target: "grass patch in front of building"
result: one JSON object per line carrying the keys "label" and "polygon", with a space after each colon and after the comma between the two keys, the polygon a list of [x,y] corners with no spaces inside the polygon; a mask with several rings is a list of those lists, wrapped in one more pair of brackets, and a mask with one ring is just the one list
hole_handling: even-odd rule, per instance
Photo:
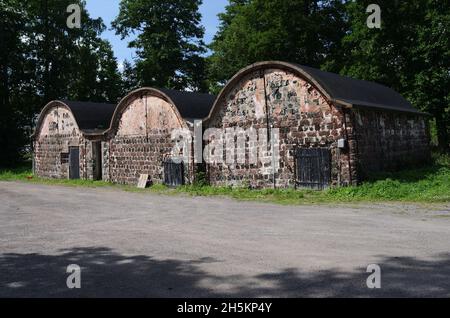
{"label": "grass patch in front of building", "polygon": [[195,196],[219,196],[228,197],[239,200],[267,202],[290,205],[294,204],[325,203],[380,202],[394,201],[407,202],[430,203],[441,203],[450,202],[450,155],[435,155],[431,165],[425,167],[405,170],[393,173],[385,173],[381,175],[374,176],[368,181],[357,187],[348,187],[334,188],[324,191],[284,189],[268,189],[254,190],[246,188],[226,187],[214,187],[206,185],[195,185],[183,186],[175,189],[166,187],[162,185],[155,185],[148,189],[138,189],[132,186],[116,185],[102,181],[55,179],[45,179],[32,176],[31,169],[26,166],[10,170],[0,171],[0,181],[21,181],[40,184],[87,187],[110,187],[126,191],[144,193],[152,193],[170,195],[177,195],[181,194]]}
{"label": "grass patch in front of building", "polygon": [[108,186],[110,187],[115,185],[108,182],[102,181],[98,181],[84,180],[80,179],[78,180],[60,179],[40,178],[33,175],[30,165],[26,165],[15,168],[0,170],[0,181],[21,181],[31,183],[54,185],[78,186],[83,187],[103,187]]}
{"label": "grass patch in front of building", "polygon": [[339,202],[343,203],[362,202],[387,202],[391,201],[429,203],[441,203],[450,202],[450,155],[433,154],[433,163],[428,166],[372,176],[370,180],[358,186],[334,188],[322,191],[318,191],[302,189],[270,189],[254,190],[243,188],[200,186],[184,186],[171,191],[197,196],[225,196],[240,200],[249,200],[287,204],[320,203],[332,203]]}
{"label": "grass patch in front of building", "polygon": [[414,169],[406,169],[398,172],[386,173],[374,176],[368,181],[357,187],[351,187],[337,188],[329,190],[326,195],[331,199],[345,202],[366,200],[369,201],[399,201],[422,202],[450,202],[450,155],[434,154],[432,164],[428,166]]}

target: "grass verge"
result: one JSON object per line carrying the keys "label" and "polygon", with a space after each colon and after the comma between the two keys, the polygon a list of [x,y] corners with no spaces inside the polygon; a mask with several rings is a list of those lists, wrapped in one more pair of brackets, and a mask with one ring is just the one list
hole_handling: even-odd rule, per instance
{"label": "grass verge", "polygon": [[116,185],[107,182],[99,181],[47,179],[32,177],[31,170],[27,167],[0,171],[0,181],[20,181],[43,184],[88,187],[112,187],[134,192],[147,192],[171,195],[182,194],[196,196],[223,196],[241,200],[250,200],[283,204],[328,203],[376,202],[399,201],[403,202],[440,203],[450,202],[450,155],[434,155],[433,164],[426,167],[406,170],[394,173],[387,173],[380,175],[372,176],[370,180],[357,187],[347,187],[335,188],[323,191],[284,189],[272,189],[254,190],[243,188],[200,186],[185,186],[173,189],[160,185],[156,185],[148,189],[142,190],[132,186]]}

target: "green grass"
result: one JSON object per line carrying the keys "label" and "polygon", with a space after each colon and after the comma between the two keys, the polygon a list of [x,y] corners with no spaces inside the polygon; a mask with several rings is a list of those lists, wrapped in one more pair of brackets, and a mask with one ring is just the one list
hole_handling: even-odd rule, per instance
{"label": "green grass", "polygon": [[54,185],[80,186],[83,187],[103,187],[108,186],[110,187],[115,185],[110,183],[102,181],[77,180],[59,179],[54,179],[40,178],[33,175],[29,165],[24,165],[23,167],[13,168],[15,169],[0,170],[0,181],[22,181],[30,183],[34,183]]}
{"label": "green grass", "polygon": [[398,172],[372,176],[370,180],[357,187],[347,187],[335,188],[323,191],[284,189],[273,190],[275,189],[252,190],[244,188],[201,186],[185,186],[174,189],[168,188],[162,185],[155,185],[148,189],[142,190],[132,186],[114,185],[110,183],[101,181],[71,180],[47,179],[32,177],[29,167],[23,167],[11,170],[0,171],[0,181],[20,181],[43,184],[88,187],[114,187],[125,191],[163,194],[170,195],[211,196],[222,196],[240,200],[247,200],[282,204],[329,203],[376,202],[399,201],[404,202],[437,203],[450,202],[450,155],[434,155],[433,164],[426,167],[405,170]]}

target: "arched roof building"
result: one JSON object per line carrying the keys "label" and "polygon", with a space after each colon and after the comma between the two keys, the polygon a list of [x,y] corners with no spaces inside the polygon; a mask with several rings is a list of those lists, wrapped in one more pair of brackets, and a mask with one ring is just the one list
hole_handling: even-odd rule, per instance
{"label": "arched roof building", "polygon": [[[117,105],[63,100],[50,102],[43,109],[38,119],[33,137],[35,172],[40,177],[100,179],[121,183],[135,184],[141,174],[148,174],[152,182],[164,182],[164,162],[169,156],[174,144],[170,137],[173,129],[191,129],[195,120],[201,120],[208,115],[216,97],[206,94],[145,87],[130,92]],[[187,165],[183,177],[187,182],[192,179],[193,165]]]}
{"label": "arched roof building", "polygon": [[[267,61],[253,64],[239,71],[226,85],[217,98],[206,120],[208,127],[265,130],[276,132],[278,144],[273,145],[277,158],[275,169],[270,168],[273,152],[264,152],[258,149],[258,163],[246,161],[237,162],[239,150],[227,151],[234,158],[228,158],[227,163],[209,164],[209,175],[213,184],[222,185],[250,184],[255,187],[279,187],[302,186],[320,188],[336,185],[355,184],[368,174],[426,160],[429,155],[426,115],[417,110],[397,92],[377,83],[359,80],[296,64],[279,61]],[[259,146],[265,140],[258,140]],[[268,140],[272,134],[267,132]]]}
{"label": "arched roof building", "polygon": [[[195,120],[201,120],[209,114],[216,96],[206,94],[144,87],[130,93],[120,101],[112,117],[110,128],[104,133],[108,141],[103,144],[108,161],[104,166],[104,175],[106,179],[117,183],[136,184],[141,175],[147,175],[152,183],[165,183],[171,185],[176,185],[193,182],[194,165],[191,159],[180,166],[171,162],[171,156],[175,143],[173,133],[177,131],[190,130]],[[186,155],[187,149],[183,149]]]}
{"label": "arched roof building", "polygon": [[100,156],[99,143],[103,133],[108,129],[116,105],[100,103],[65,101],[54,100],[48,103],[41,112],[38,118],[33,136],[33,158],[35,174],[41,177],[60,178],[70,178],[101,179],[101,162],[96,162]]}

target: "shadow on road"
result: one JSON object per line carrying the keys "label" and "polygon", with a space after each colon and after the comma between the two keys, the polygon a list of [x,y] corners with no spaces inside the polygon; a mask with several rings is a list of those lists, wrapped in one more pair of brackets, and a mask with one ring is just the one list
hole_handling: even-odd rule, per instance
{"label": "shadow on road", "polygon": [[[343,272],[335,270],[312,272],[302,272],[295,269],[286,269],[280,272],[247,277],[242,275],[224,276],[213,276],[203,270],[209,263],[220,262],[212,258],[204,258],[192,261],[170,260],[158,260],[148,256],[127,256],[121,255],[108,248],[75,248],[68,250],[64,250],[58,255],[24,254],[1,254],[0,259],[0,297],[268,297],[316,297],[320,296],[331,297],[450,297],[450,254],[440,255],[431,260],[421,260],[407,257],[393,258],[380,257],[378,264],[382,270],[382,289],[371,290],[366,287],[366,280],[369,274],[362,268],[353,272]],[[77,264],[82,267],[81,282],[82,288],[70,290],[66,285],[67,274],[66,269],[69,264]],[[227,289],[216,288],[228,285]]]}

